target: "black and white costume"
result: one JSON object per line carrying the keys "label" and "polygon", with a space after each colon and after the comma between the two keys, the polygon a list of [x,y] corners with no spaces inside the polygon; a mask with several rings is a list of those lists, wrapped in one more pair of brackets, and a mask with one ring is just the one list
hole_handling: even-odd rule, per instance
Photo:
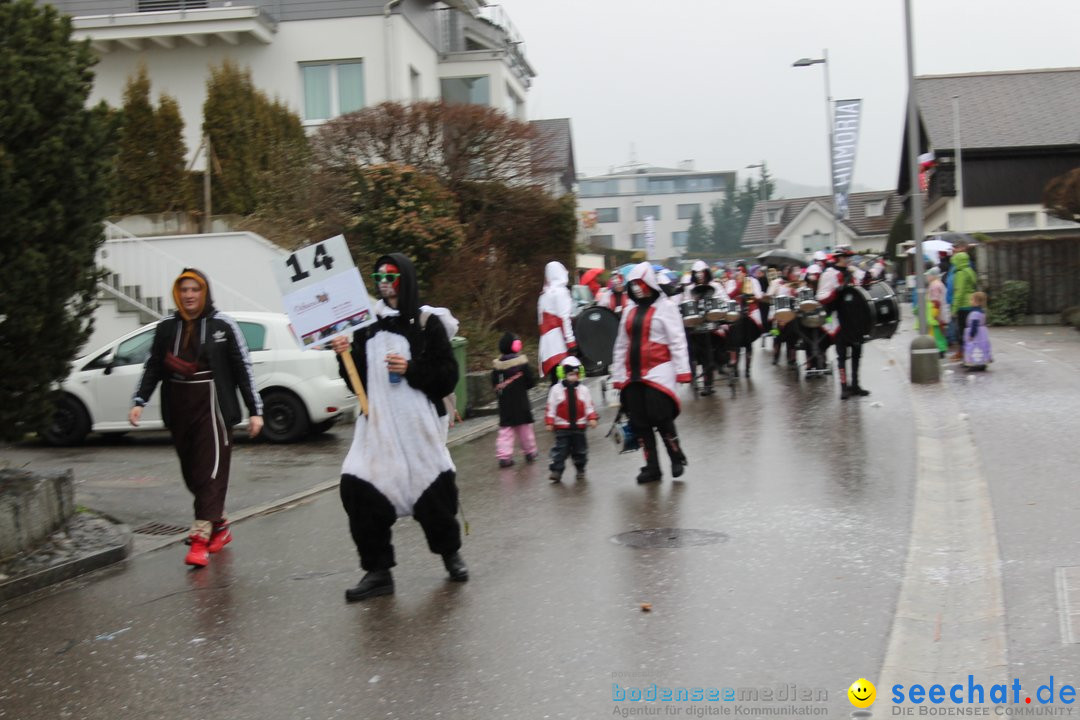
{"label": "black and white costume", "polygon": [[[374,310],[378,321],[354,334],[351,352],[368,397],[369,414],[357,418],[353,442],[342,466],[340,492],[362,568],[370,573],[387,571],[396,564],[390,529],[398,517],[411,515],[421,524],[431,551],[447,558],[455,555],[461,546],[460,526],[457,520],[458,492],[455,480],[456,469],[446,445],[448,421],[444,398],[453,392],[459,374],[447,330],[438,314],[426,314],[419,304],[415,268],[404,255],[394,254],[380,258],[375,267],[392,266],[400,272],[397,288],[398,309],[379,299]],[[393,352],[409,360],[405,374],[395,383],[387,370],[386,357]]]}
{"label": "black and white costume", "polygon": [[[863,271],[846,265],[845,259],[842,264],[834,265],[825,269],[819,280],[816,292],[816,299],[831,312],[832,320],[827,327],[828,333],[835,341],[842,400],[855,395],[863,396],[871,394],[860,386],[859,377],[863,337],[863,328],[850,327],[841,323],[839,317],[839,307],[844,289],[849,285],[861,285],[865,279]],[[835,255],[845,258],[851,254],[847,249],[837,248]],[[851,372],[849,385],[846,364],[849,348],[851,359]]]}

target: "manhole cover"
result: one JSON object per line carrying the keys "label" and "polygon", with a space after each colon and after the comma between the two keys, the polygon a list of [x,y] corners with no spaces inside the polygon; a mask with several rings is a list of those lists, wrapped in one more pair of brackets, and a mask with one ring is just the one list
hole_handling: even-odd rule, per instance
{"label": "manhole cover", "polygon": [[179,526],[162,523],[151,522],[138,527],[132,531],[136,534],[159,536],[166,536],[187,533],[190,527],[185,526]]}
{"label": "manhole cover", "polygon": [[637,548],[675,548],[715,544],[727,541],[728,537],[725,533],[696,529],[666,528],[652,528],[626,532],[614,536],[610,539],[615,543]]}

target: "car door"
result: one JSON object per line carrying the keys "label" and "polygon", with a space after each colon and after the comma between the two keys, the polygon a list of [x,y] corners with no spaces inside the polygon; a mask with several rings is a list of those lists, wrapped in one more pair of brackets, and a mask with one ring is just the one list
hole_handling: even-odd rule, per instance
{"label": "car door", "polygon": [[[81,370],[79,380],[89,384],[95,407],[91,411],[94,431],[123,431],[131,429],[127,419],[137,385],[142,374],[144,364],[150,353],[155,328],[151,326],[142,332],[118,343],[113,353],[101,356]],[[146,429],[161,427],[160,386],[155,391],[143,411],[140,425]]]}

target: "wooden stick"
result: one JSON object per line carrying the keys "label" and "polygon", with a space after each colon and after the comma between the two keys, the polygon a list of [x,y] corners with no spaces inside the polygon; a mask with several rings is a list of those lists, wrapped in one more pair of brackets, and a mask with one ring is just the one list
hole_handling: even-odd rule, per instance
{"label": "wooden stick", "polygon": [[351,347],[348,351],[341,353],[341,358],[358,400],[361,411],[367,417],[368,411],[367,397],[356,367],[352,356]]}

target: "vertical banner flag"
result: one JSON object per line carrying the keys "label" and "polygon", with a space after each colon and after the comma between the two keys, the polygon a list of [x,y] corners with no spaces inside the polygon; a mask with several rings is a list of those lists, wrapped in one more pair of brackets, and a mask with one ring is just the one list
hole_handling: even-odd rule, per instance
{"label": "vertical banner flag", "polygon": [[834,103],[832,157],[832,187],[834,199],[834,211],[836,219],[845,219],[848,214],[848,199],[855,162],[861,105],[861,98],[851,100],[838,100]]}
{"label": "vertical banner flag", "polygon": [[655,254],[655,230],[654,217],[651,215],[644,217],[645,229],[644,236],[646,252],[646,259],[649,260],[653,259]]}

